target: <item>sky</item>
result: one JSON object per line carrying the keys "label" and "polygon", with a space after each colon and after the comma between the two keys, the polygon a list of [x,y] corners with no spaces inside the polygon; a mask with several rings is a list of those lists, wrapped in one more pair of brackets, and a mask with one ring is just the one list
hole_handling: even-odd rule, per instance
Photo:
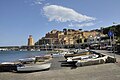
{"label": "sky", "polygon": [[28,36],[31,35],[33,36],[34,42],[38,41],[40,38],[44,37],[47,32],[49,32],[54,29],[61,30],[65,29],[63,28],[72,29],[78,29],[87,30],[98,29],[101,27],[107,27],[113,25],[113,24],[111,23],[116,22],[118,25],[120,21],[120,9],[119,11],[120,5],[119,6],[120,0],[0,0],[0,46],[18,46],[27,45]]}

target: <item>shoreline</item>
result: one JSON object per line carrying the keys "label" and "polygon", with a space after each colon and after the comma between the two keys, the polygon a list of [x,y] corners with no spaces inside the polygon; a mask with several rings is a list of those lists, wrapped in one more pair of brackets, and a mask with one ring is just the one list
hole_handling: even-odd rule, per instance
{"label": "shoreline", "polygon": [[[49,61],[53,63],[50,69],[46,71],[35,72],[27,73],[22,73],[6,72],[0,72],[0,80],[119,80],[120,78],[120,62],[116,63],[109,63],[96,65],[86,66],[74,68],[70,67],[63,67],[65,66],[61,67],[61,65],[62,61],[66,60],[62,57],[55,57]],[[99,52],[107,54],[111,54],[112,55],[111,53],[104,51],[99,51]],[[117,58],[119,58],[118,61],[120,58],[119,59],[120,56],[120,55],[116,55]]]}

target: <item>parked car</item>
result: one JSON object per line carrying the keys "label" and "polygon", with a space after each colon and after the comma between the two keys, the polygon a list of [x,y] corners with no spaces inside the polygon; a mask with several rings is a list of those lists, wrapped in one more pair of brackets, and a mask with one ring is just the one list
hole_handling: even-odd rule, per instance
{"label": "parked car", "polygon": [[113,49],[113,47],[111,46],[106,46],[106,49],[110,51],[114,50]]}

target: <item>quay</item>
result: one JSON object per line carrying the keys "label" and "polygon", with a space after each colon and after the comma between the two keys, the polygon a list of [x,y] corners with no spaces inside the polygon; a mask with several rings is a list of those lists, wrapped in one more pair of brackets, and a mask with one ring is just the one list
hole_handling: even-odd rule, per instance
{"label": "quay", "polygon": [[[67,67],[61,67],[60,64],[62,63],[60,62],[65,60],[62,56],[58,57],[54,57],[51,61],[53,63],[51,69],[47,71],[36,72],[30,73],[18,73],[4,72],[0,72],[0,80],[17,80],[15,79],[20,80],[119,80],[120,78],[120,64],[119,59],[120,61],[120,55],[117,55],[116,53],[117,62],[119,63],[111,63],[103,64],[95,65],[80,67],[75,68]],[[109,52],[110,51],[100,50],[94,50],[97,52],[102,53],[113,56],[113,53]]]}

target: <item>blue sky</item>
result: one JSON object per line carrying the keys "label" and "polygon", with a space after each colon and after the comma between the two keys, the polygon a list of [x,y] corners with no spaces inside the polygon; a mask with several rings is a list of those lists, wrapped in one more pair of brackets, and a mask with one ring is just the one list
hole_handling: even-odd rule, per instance
{"label": "blue sky", "polygon": [[111,25],[112,25],[113,22],[119,23],[120,21],[120,9],[119,11],[120,5],[119,6],[120,0],[0,0],[0,46],[4,46],[27,45],[27,39],[29,35],[33,35],[34,40],[35,42],[42,37],[46,35],[44,34],[54,29],[61,30],[64,28],[80,29],[87,30],[98,29],[96,28],[105,27]]}

